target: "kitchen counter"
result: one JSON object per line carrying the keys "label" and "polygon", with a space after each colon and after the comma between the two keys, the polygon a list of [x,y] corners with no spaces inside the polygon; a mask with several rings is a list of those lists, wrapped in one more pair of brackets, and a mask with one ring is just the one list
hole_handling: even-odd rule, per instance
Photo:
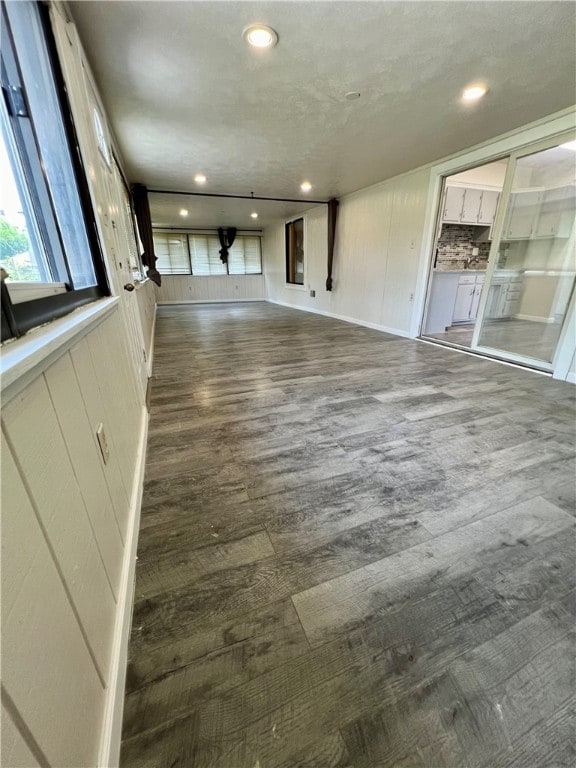
{"label": "kitchen counter", "polygon": [[486,269],[478,269],[470,268],[472,269],[452,270],[444,270],[435,268],[433,271],[434,274],[445,274],[449,275],[464,274],[472,273],[475,274],[482,273],[486,273]]}

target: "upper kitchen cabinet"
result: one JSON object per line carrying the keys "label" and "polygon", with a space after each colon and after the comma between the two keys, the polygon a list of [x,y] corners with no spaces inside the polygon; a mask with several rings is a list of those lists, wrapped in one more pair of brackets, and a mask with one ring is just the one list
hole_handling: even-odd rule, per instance
{"label": "upper kitchen cabinet", "polygon": [[487,226],[492,226],[496,214],[500,193],[495,190],[483,190],[480,205],[478,217],[478,223]]}
{"label": "upper kitchen cabinet", "polygon": [[461,218],[461,223],[470,224],[477,224],[482,200],[482,190],[478,189],[468,188],[464,190],[464,199]]}
{"label": "upper kitchen cabinet", "polygon": [[447,186],[445,192],[443,214],[442,220],[446,223],[455,223],[472,225],[491,226],[493,223],[500,193],[496,190],[491,190],[468,187]]}
{"label": "upper kitchen cabinet", "polygon": [[542,195],[542,191],[528,190],[528,191],[511,192],[503,236],[503,239],[507,240],[520,239],[530,239],[539,213]]}
{"label": "upper kitchen cabinet", "polygon": [[459,187],[447,186],[445,190],[443,215],[442,220],[448,223],[461,223],[462,212],[464,203],[464,188]]}
{"label": "upper kitchen cabinet", "polygon": [[566,238],[570,236],[574,220],[573,210],[575,206],[574,204],[575,190],[574,186],[565,186],[546,190],[542,194],[539,212],[533,232],[533,238],[551,238],[555,237]]}
{"label": "upper kitchen cabinet", "polygon": [[574,218],[573,214],[575,190],[573,185],[545,189],[512,192],[504,229],[503,239],[510,240],[544,238],[566,238],[570,236]]}

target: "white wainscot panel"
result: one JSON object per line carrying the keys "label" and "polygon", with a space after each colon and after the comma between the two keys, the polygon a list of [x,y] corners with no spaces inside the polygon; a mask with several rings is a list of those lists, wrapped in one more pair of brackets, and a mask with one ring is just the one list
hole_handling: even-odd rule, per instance
{"label": "white wainscot panel", "polygon": [[[84,637],[41,529],[9,447],[2,435],[2,494],[11,501],[3,510],[2,529],[2,667],[3,685],[35,742],[51,766],[77,768],[97,765],[99,727],[103,714],[104,690]],[[21,744],[13,746],[21,760],[25,754]],[[98,598],[95,598],[94,615],[98,618]],[[69,533],[62,532],[62,537],[69,538]],[[85,553],[79,546],[81,558]],[[8,766],[19,764],[2,762]]]}
{"label": "white wainscot panel", "polygon": [[263,275],[211,276],[204,277],[187,275],[162,275],[162,286],[158,291],[157,299],[159,304],[174,302],[203,302],[264,300],[266,295],[265,284]]}
{"label": "white wainscot panel", "polygon": [[0,760],[0,764],[6,768],[35,768],[40,765],[11,718],[4,705],[2,703],[1,721]]}
{"label": "white wainscot panel", "polygon": [[14,455],[27,483],[28,488],[78,616],[103,682],[108,676],[110,647],[115,613],[115,600],[91,526],[87,511],[75,477],[68,453],[44,378],[40,378],[9,403],[3,413],[3,424]]}
{"label": "white wainscot panel", "polygon": [[114,512],[112,501],[103,472],[103,460],[89,421],[70,355],[65,355],[46,371],[45,376],[49,391],[76,477],[112,590],[117,598],[123,555],[123,542]]}

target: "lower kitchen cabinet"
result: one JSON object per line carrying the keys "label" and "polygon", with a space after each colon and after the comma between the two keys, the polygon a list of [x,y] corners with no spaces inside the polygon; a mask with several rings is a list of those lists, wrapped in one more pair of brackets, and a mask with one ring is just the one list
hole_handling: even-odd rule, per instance
{"label": "lower kitchen cabinet", "polygon": [[486,311],[486,317],[494,319],[510,317],[518,313],[520,305],[522,288],[522,276],[517,274],[501,274],[495,273],[492,279],[488,296]]}
{"label": "lower kitchen cabinet", "polygon": [[461,275],[459,279],[452,319],[452,323],[469,322],[474,322],[476,318],[483,284],[485,278],[484,274],[472,275]]}

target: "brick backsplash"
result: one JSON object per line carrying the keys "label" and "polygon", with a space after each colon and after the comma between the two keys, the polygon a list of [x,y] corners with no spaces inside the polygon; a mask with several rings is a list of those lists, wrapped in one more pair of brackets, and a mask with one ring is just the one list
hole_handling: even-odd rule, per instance
{"label": "brick backsplash", "polygon": [[[441,234],[437,244],[438,252],[436,263],[436,269],[443,271],[456,270],[467,268],[475,270],[486,270],[491,242],[478,242],[474,240],[479,234],[479,227],[454,224],[443,224]],[[477,257],[472,257],[472,250],[475,246],[480,250]],[[467,259],[478,259],[468,265]]]}

